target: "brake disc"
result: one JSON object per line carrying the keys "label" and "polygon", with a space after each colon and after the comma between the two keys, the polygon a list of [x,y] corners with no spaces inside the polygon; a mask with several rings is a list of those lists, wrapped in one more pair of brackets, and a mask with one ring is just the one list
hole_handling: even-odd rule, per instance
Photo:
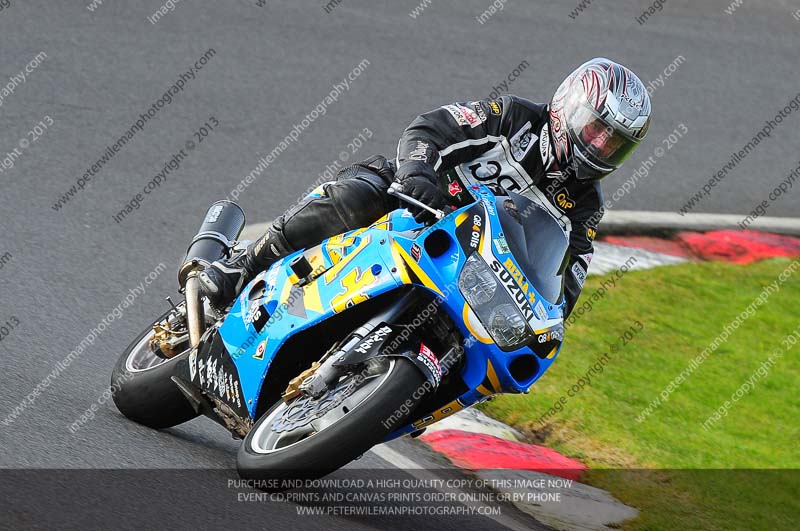
{"label": "brake disc", "polygon": [[354,390],[356,382],[353,378],[333,388],[317,399],[307,395],[302,395],[290,403],[278,418],[273,422],[271,429],[274,433],[281,433],[303,427],[320,418],[341,404]]}

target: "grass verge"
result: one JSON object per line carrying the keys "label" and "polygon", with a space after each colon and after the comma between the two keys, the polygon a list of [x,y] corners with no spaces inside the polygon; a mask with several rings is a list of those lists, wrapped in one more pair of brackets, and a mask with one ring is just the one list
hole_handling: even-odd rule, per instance
{"label": "grass verge", "polygon": [[[520,429],[534,440],[581,460],[592,468],[586,480],[615,494],[620,500],[641,510],[640,517],[623,525],[627,529],[794,529],[800,510],[800,471],[764,471],[764,469],[800,469],[800,394],[796,391],[800,376],[799,349],[788,337],[800,338],[800,268],[781,283],[778,278],[792,262],[785,258],[744,265],[717,263],[687,264],[627,273],[608,293],[568,329],[565,345],[556,363],[527,395],[506,395],[482,407],[487,413]],[[779,287],[752,313],[741,314],[773,282]],[[725,338],[702,363],[691,363],[722,334]],[[588,278],[584,298],[600,289],[604,276]]]}

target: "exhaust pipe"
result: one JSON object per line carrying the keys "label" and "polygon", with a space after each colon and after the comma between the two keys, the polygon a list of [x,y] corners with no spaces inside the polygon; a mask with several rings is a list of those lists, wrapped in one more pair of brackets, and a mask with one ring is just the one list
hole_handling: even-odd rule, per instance
{"label": "exhaust pipe", "polygon": [[197,275],[214,261],[226,258],[245,225],[245,216],[243,210],[237,204],[227,200],[221,200],[212,204],[205,215],[202,225],[189,246],[186,255],[178,272],[178,283],[184,294],[187,306],[187,321],[192,349],[197,346],[205,329],[205,318],[199,283]]}
{"label": "exhaust pipe", "polygon": [[199,345],[200,339],[205,330],[205,315],[200,290],[200,286],[198,277],[199,271],[193,270],[187,276],[185,290],[185,295],[187,314],[187,322],[191,347],[195,348]]}

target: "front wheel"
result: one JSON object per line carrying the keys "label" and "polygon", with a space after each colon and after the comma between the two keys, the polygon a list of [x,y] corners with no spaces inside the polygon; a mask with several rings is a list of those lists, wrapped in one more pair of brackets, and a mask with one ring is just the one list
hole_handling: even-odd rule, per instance
{"label": "front wheel", "polygon": [[[156,354],[150,344],[150,340],[154,333],[152,325],[136,338],[120,357],[112,374],[111,382],[114,402],[119,411],[128,418],[136,422],[155,429],[171,427],[193,419],[198,415],[172,380],[171,376],[183,376],[187,375],[186,365],[191,349],[186,349],[171,358],[166,359]],[[168,311],[156,323],[167,317]]]}
{"label": "front wheel", "polygon": [[287,403],[281,400],[260,418],[244,439],[237,456],[237,464],[240,476],[247,479],[317,479],[345,465],[385,439],[387,435],[402,425],[410,413],[424,398],[424,376],[408,359],[397,357],[371,359],[368,371],[344,376],[319,399],[302,396]]}

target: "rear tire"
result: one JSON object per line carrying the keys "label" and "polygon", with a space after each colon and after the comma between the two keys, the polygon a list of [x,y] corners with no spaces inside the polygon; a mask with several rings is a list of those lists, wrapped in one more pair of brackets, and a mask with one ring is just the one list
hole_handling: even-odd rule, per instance
{"label": "rear tire", "polygon": [[[119,411],[131,420],[154,429],[160,429],[175,426],[198,416],[182,393],[170,378],[174,376],[184,376],[189,373],[186,366],[190,350],[185,351],[168,360],[160,358],[150,349],[149,338],[152,333],[152,326],[141,333],[128,347],[119,359],[112,373],[111,382],[114,402]],[[168,312],[159,318],[156,323],[167,317]]]}
{"label": "rear tire", "polygon": [[[352,409],[344,413],[339,420],[295,443],[265,453],[263,448],[257,452],[260,442],[275,433],[265,422],[274,423],[277,408],[287,408],[281,400],[261,417],[244,439],[237,456],[237,465],[240,476],[247,479],[278,480],[316,479],[338,469],[362,455],[396,429],[404,425],[409,414],[424,398],[424,392],[417,400],[410,397],[425,381],[424,375],[409,360],[399,357],[389,358],[391,366],[381,383],[365,399]],[[408,412],[387,427],[386,421],[402,407]]]}

